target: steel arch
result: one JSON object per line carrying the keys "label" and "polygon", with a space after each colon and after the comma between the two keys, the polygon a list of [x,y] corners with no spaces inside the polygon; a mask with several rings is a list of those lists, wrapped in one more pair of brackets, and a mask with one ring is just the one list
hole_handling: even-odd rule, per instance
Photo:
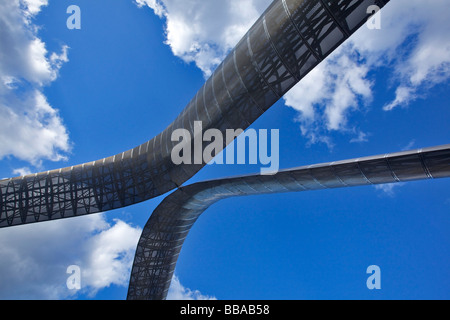
{"label": "steel arch", "polygon": [[[134,148],[110,157],[78,165],[0,181],[0,227],[5,227],[77,216],[105,211],[131,205],[163,194],[180,186],[202,168],[206,164],[175,165],[171,160],[171,151],[175,144],[171,139],[172,131],[181,128],[188,129],[193,138],[194,121],[202,121],[205,129],[218,128],[223,134],[226,129],[245,129],[250,125],[311,70],[361,26],[368,18],[367,8],[372,5],[384,6],[389,0],[275,0],[266,10],[200,89],[177,118],[162,132],[152,139]],[[228,143],[223,140],[223,148]]]}
{"label": "steel arch", "polygon": [[165,299],[168,291],[177,260],[184,242],[191,228],[203,212],[210,206],[220,200],[230,197],[274,193],[307,191],[334,188],[404,182],[416,180],[433,179],[450,177],[450,145],[446,145],[416,150],[307,166],[281,171],[274,175],[251,175],[201,182],[180,188],[165,198],[154,211],[145,226],[138,244],[131,274],[127,298],[131,300],[140,299],[147,299],[152,300]]}

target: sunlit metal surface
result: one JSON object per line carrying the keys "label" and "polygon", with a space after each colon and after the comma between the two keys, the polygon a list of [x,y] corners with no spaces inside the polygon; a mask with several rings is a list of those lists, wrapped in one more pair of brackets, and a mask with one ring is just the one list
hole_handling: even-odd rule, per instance
{"label": "sunlit metal surface", "polygon": [[175,143],[171,139],[172,131],[178,128],[184,128],[190,131],[192,138],[194,121],[203,121],[204,129],[217,128],[223,133],[228,129],[245,129],[251,124],[321,61],[363,24],[368,19],[367,8],[372,5],[384,6],[389,0],[276,0],[269,7],[206,82],[176,119],[160,134],[147,142],[132,149],[110,157],[79,165],[0,181],[0,227],[10,226],[57,219],[105,211],[130,205],[158,196],[180,186],[203,167],[204,163],[196,165],[175,165],[171,160],[171,151]]}
{"label": "sunlit metal surface", "polygon": [[165,198],[154,211],[144,228],[138,244],[130,279],[128,294],[128,299],[165,299],[168,291],[178,257],[184,241],[193,225],[201,214],[214,203],[222,199],[237,196],[304,191],[388,183],[407,182],[405,181],[450,177],[450,145],[441,146],[412,151],[396,153],[301,167],[282,171],[272,176],[264,175],[252,175],[202,182],[180,188]]}

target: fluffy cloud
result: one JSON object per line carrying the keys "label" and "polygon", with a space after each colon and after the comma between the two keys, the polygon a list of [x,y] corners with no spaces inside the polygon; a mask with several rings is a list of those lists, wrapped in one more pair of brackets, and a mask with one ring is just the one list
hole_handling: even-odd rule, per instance
{"label": "fluffy cloud", "polygon": [[25,176],[33,173],[31,172],[30,168],[26,167],[21,167],[23,168],[18,168],[13,170],[13,174],[19,176]]}
{"label": "fluffy cloud", "polygon": [[176,275],[174,275],[172,279],[171,285],[170,285],[167,297],[167,300],[216,300],[216,298],[214,297],[201,294],[198,290],[192,290],[183,286]]}
{"label": "fluffy cloud", "polygon": [[[360,61],[360,56],[344,48],[339,50],[320,64],[307,75],[300,83],[295,86],[284,96],[285,104],[297,110],[299,114],[296,119],[299,123],[302,134],[308,138],[309,143],[325,143],[331,148],[333,144],[327,133],[331,131],[347,131],[347,115],[359,109],[361,104],[367,105],[372,99],[372,82],[366,78],[370,69]],[[360,131],[358,137],[353,139],[353,143],[367,140],[367,134]]]}
{"label": "fluffy cloud", "polygon": [[[115,220],[110,224],[103,213],[79,217],[2,229],[0,233],[0,288],[0,299],[75,299],[80,292],[93,298],[97,292],[112,285],[127,287],[137,244],[142,230],[121,220]],[[216,298],[185,287],[181,283],[178,277],[174,276],[167,296],[167,300],[210,300]],[[68,267],[73,265],[78,266],[81,272],[81,287],[80,291],[68,289],[66,283],[71,274],[67,272]]]}
{"label": "fluffy cloud", "polygon": [[101,230],[101,232],[89,239],[87,245],[89,249],[85,263],[87,267],[83,274],[86,284],[95,291],[109,286],[113,284],[121,286],[128,285],[131,268],[134,259],[136,246],[141,234],[140,228],[135,228],[120,220],[115,220],[114,226],[107,226]]}
{"label": "fluffy cloud", "polygon": [[110,285],[127,286],[136,246],[141,233],[141,229],[130,225],[120,220],[115,220],[113,224],[108,223],[102,213],[74,218],[1,229],[0,240],[2,244],[0,248],[0,299],[64,299],[76,297],[78,291],[67,289],[66,282],[69,276],[66,269],[73,264],[79,266],[81,271],[81,292],[93,296],[97,291]]}
{"label": "fluffy cloud", "polygon": [[371,30],[364,26],[352,37],[290,91],[285,96],[285,104],[299,111],[298,119],[303,134],[308,138],[311,143],[322,142],[332,145],[329,134],[336,130],[343,132],[358,132],[358,137],[350,139],[353,143],[368,135],[348,124],[348,116],[353,112],[361,111],[372,99],[373,83],[369,76],[369,70],[383,68],[390,71],[387,76],[393,84],[395,97],[384,105],[383,110],[390,111],[398,107],[405,107],[424,94],[425,89],[448,80],[450,73],[450,36],[448,30],[450,9],[447,2],[442,0],[427,2],[416,0],[396,0],[389,3],[381,12],[381,30]]}
{"label": "fluffy cloud", "polygon": [[357,33],[353,40],[355,49],[367,56],[369,65],[377,66],[384,65],[393,67],[392,76],[397,83],[396,97],[393,101],[386,105],[385,110],[391,110],[398,106],[404,106],[418,97],[417,91],[447,80],[450,74],[450,36],[447,31],[449,24],[447,17],[450,13],[450,9],[446,0],[439,0],[428,2],[416,0],[408,1],[404,0],[390,1],[382,13],[382,29],[377,32],[372,32],[366,28],[362,28],[361,32]]}
{"label": "fluffy cloud", "polygon": [[59,70],[64,63],[68,61],[68,46],[63,46],[60,53],[49,53],[44,42],[37,35],[38,27],[33,24],[33,19],[40,11],[42,7],[47,5],[47,0],[12,0],[0,2],[0,120],[2,124],[0,131],[0,158],[12,155],[19,159],[27,161],[35,166],[39,166],[42,159],[48,159],[54,161],[65,159],[65,155],[70,149],[68,133],[57,111],[48,102],[43,92],[44,86],[48,85],[58,77]]}
{"label": "fluffy cloud", "polygon": [[375,185],[375,189],[380,191],[384,193],[383,194],[389,197],[394,197],[395,195],[395,190],[404,185],[404,183],[391,183],[387,184]]}
{"label": "fluffy cloud", "polygon": [[139,6],[147,6],[153,9],[158,16],[165,19],[166,44],[170,46],[174,55],[179,57],[188,63],[194,62],[202,71],[206,77],[210,75],[214,69],[223,59],[228,51],[233,48],[272,0],[220,0],[216,1],[188,0],[135,0]]}
{"label": "fluffy cloud", "polygon": [[0,158],[10,154],[20,159],[28,161],[38,167],[40,162],[43,158],[55,161],[63,160],[67,157],[59,151],[69,151],[69,140],[67,131],[60,118],[57,111],[50,106],[44,94],[37,89],[31,89],[17,94],[14,92],[7,92],[0,97],[0,121],[2,125],[0,128]]}

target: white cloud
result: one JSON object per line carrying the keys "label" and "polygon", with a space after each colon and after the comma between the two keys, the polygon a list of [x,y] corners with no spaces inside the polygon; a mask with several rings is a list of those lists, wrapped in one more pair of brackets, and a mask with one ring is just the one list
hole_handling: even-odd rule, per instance
{"label": "white cloud", "polygon": [[192,290],[183,286],[176,275],[174,275],[172,279],[171,284],[169,288],[168,294],[166,299],[169,300],[216,300],[216,298],[211,296],[204,295],[197,290]]}
{"label": "white cloud", "polygon": [[60,53],[49,53],[46,48],[46,44],[37,36],[38,27],[33,24],[33,19],[49,1],[43,0],[14,0],[0,2],[0,77],[0,120],[2,124],[0,131],[0,158],[12,155],[19,159],[27,161],[33,165],[39,167],[43,159],[58,161],[66,158],[66,154],[70,149],[69,136],[57,110],[50,106],[43,92],[44,87],[57,79],[60,68],[68,59],[68,46],[62,46]]}
{"label": "white cloud", "polygon": [[344,131],[349,130],[347,126],[349,113],[359,110],[361,104],[368,105],[372,100],[372,82],[366,78],[370,69],[362,63],[357,55],[348,50],[347,45],[343,48],[338,49],[335,53],[312,70],[301,82],[295,86],[284,96],[285,104],[300,112],[296,119],[299,123],[303,135],[307,137],[310,143],[326,143],[329,147],[333,146],[329,133],[333,131]]}
{"label": "white cloud", "polygon": [[390,197],[394,197],[395,193],[395,190],[404,185],[404,183],[388,183],[390,184],[385,184],[375,185],[375,189],[384,192],[382,193]]}
{"label": "white cloud", "polygon": [[136,4],[140,7],[147,6],[153,9],[154,13],[161,18],[164,17],[165,14],[167,14],[165,9],[162,3],[161,3],[157,0],[136,0]]}
{"label": "white cloud", "polygon": [[68,299],[76,297],[77,291],[68,289],[66,285],[67,278],[71,275],[66,273],[68,265],[78,265],[81,270],[81,293],[93,295],[99,290],[114,284],[120,286],[127,286],[132,263],[137,243],[141,232],[140,228],[131,226],[120,220],[115,220],[112,225],[106,221],[104,214],[98,214],[2,229],[0,235],[0,292],[0,299]]}
{"label": "white cloud", "polygon": [[223,59],[228,51],[233,48],[272,0],[211,0],[207,1],[199,0],[135,0],[140,7],[146,5],[153,9],[158,16],[165,18],[166,44],[170,46],[174,55],[179,57],[184,61],[188,63],[194,62],[202,71],[206,78]]}
{"label": "white cloud", "polygon": [[28,175],[32,173],[30,169],[31,168],[25,167],[21,167],[23,168],[18,168],[13,170],[13,174],[16,175],[20,176],[24,176]]}
{"label": "white cloud", "polygon": [[364,133],[365,132],[360,131],[357,137],[351,139],[350,142],[351,143],[358,143],[367,142],[368,140],[368,134]]}
{"label": "white cloud", "polygon": [[26,12],[31,15],[34,15],[40,12],[42,6],[47,6],[48,4],[48,0],[23,0],[22,2],[26,7],[27,8]]}
{"label": "white cloud", "polygon": [[387,66],[393,69],[389,76],[395,80],[397,88],[395,98],[384,106],[384,110],[388,111],[400,106],[404,107],[422,95],[417,92],[447,80],[450,74],[450,36],[447,31],[450,25],[447,18],[450,13],[450,9],[446,0],[439,0],[427,2],[416,0],[399,0],[390,2],[382,12],[382,30],[369,30],[362,28],[352,40],[356,50],[360,51],[368,60],[368,65],[375,66]]}
{"label": "white cloud", "polygon": [[[348,118],[352,113],[361,111],[363,106],[372,100],[373,83],[368,72],[377,68],[383,68],[395,89],[395,96],[392,101],[385,103],[383,110],[390,111],[400,106],[404,108],[418,98],[425,95],[422,91],[450,79],[450,35],[447,31],[449,27],[448,17],[450,13],[450,7],[446,1],[439,0],[427,2],[416,0],[396,0],[389,3],[381,12],[382,26],[381,30],[371,30],[364,26],[353,35],[348,41],[317,67],[289,92],[284,97],[287,105],[299,111],[298,120],[301,124],[302,133],[309,139],[310,143],[325,142],[331,146],[329,134],[333,131],[356,132],[349,129]],[[365,137],[359,136],[351,140],[355,142]]]}
{"label": "white cloud", "polygon": [[414,92],[415,90],[412,88],[403,86],[399,86],[396,90],[396,96],[394,100],[383,107],[383,110],[388,111],[390,111],[395,108],[395,107],[408,105],[411,101],[416,99],[416,96]]}
{"label": "white cloud", "polygon": [[141,234],[140,228],[135,228],[120,220],[115,220],[115,225],[111,227],[109,226],[88,240],[89,252],[87,259],[85,262],[86,267],[82,275],[87,285],[93,289],[93,294],[97,290],[107,287],[113,284],[121,286],[128,285],[131,267],[133,262],[137,243]]}
{"label": "white cloud", "polygon": [[415,35],[416,39],[416,43],[405,60],[399,62],[397,69],[400,79],[400,83],[399,87],[403,90],[397,90],[395,101],[390,105],[390,109],[397,105],[406,105],[411,101],[417,98],[416,92],[423,86],[428,87],[445,81],[449,78],[450,72],[450,36],[448,33],[449,26],[448,17],[450,13],[450,9],[447,1],[439,0],[428,2],[414,0],[409,2],[395,3],[392,10],[402,10],[402,18],[405,19],[403,15],[409,6],[413,7],[405,14],[412,15],[411,19],[419,30],[413,34],[414,28],[408,27],[404,31],[408,36]]}
{"label": "white cloud", "polygon": [[44,158],[54,161],[64,160],[66,157],[60,150],[68,151],[70,147],[68,133],[57,111],[50,106],[42,92],[36,89],[30,90],[17,95],[14,93],[7,93],[0,97],[0,121],[2,125],[0,128],[0,158],[10,154],[20,159],[25,160],[38,167],[40,166],[40,161]]}
{"label": "white cloud", "polygon": [[412,139],[412,140],[400,150],[405,151],[407,151],[412,149],[416,142],[415,139]]}

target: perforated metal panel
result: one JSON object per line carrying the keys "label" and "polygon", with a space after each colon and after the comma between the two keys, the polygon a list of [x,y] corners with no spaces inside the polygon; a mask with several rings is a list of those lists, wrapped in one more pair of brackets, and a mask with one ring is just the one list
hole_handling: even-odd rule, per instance
{"label": "perforated metal panel", "polygon": [[171,133],[178,128],[187,129],[194,137],[194,121],[202,121],[204,130],[211,128],[220,129],[224,134],[226,129],[245,129],[260,116],[313,68],[367,20],[367,8],[374,3],[382,8],[387,1],[375,0],[276,0],[269,7],[194,96],[180,115],[160,134],[146,143],[114,156],[75,166],[0,181],[0,227],[57,219],[105,211],[131,205],[165,193],[180,186],[202,168],[205,163],[176,165],[171,161],[171,151],[176,142],[171,141]]}
{"label": "perforated metal panel", "polygon": [[181,188],[166,197],[154,211],[144,228],[138,244],[130,279],[128,294],[128,299],[165,299],[167,294],[180,251],[190,229],[202,213],[214,203],[222,199],[238,196],[287,192],[295,192],[386,183],[407,182],[405,181],[450,177],[450,145],[404,152],[301,167],[293,169],[281,171],[272,176],[251,175],[232,178],[201,182]]}

